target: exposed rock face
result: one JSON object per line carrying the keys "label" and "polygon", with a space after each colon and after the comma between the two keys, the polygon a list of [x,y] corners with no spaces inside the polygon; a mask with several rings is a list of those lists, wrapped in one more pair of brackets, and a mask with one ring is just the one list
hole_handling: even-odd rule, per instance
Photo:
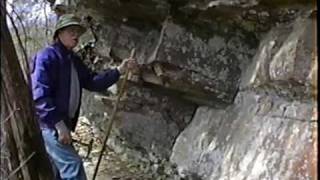
{"label": "exposed rock face", "polygon": [[[166,23],[161,32],[153,31],[138,31],[127,26],[113,27],[109,27],[101,31],[105,34],[111,34],[108,36],[101,36],[101,42],[105,42],[111,46],[111,50],[116,56],[124,58],[129,55],[129,50],[134,47],[137,48],[137,59],[142,66],[140,72],[139,83],[147,83],[165,88],[165,89],[181,93],[182,97],[200,104],[214,105],[231,103],[235,95],[239,82],[241,72],[241,68],[248,64],[254,53],[256,47],[250,45],[250,41],[243,36],[236,36],[228,38],[222,37],[230,34],[221,32],[222,35],[214,35],[208,39],[204,40],[189,31],[185,28],[173,23]],[[229,30],[241,34],[241,29]],[[105,44],[101,50],[101,54],[107,48]],[[157,66],[159,70],[160,72],[155,71]],[[214,31],[219,32],[219,28]]]}
{"label": "exposed rock face", "polygon": [[[312,63],[314,42],[312,22],[310,18],[310,1],[295,0],[291,1],[279,0],[231,0],[227,1],[217,0],[142,0],[136,1],[122,0],[98,1],[71,0],[67,2],[70,11],[82,16],[89,15],[93,17],[93,26],[98,38],[95,48],[97,56],[91,59],[90,66],[97,71],[119,64],[121,59],[128,57],[132,48],[136,48],[136,58],[141,66],[139,71],[135,72],[128,85],[126,95],[120,103],[120,109],[108,145],[117,152],[126,154],[134,159],[147,158],[154,163],[162,159],[170,159],[172,163],[176,164],[181,176],[185,176],[192,179],[310,179],[314,176],[311,170],[315,164],[307,162],[315,162],[314,129],[316,123],[310,120],[314,106],[312,102],[315,87],[312,79],[318,68]],[[49,10],[49,4],[36,5],[32,2],[26,6],[33,10],[22,13],[26,26],[31,29],[27,39],[29,55],[49,42],[53,33],[48,28],[52,27],[56,19]],[[114,93],[110,97],[102,98],[94,94],[85,92],[82,102],[82,113],[94,126],[94,133],[102,135],[106,123],[102,121],[110,115],[114,102],[114,94],[117,90],[117,85],[109,89]],[[91,41],[94,36],[89,30],[84,34],[82,42]],[[43,15],[36,19],[33,14]]]}
{"label": "exposed rock face", "polygon": [[312,64],[313,41],[312,20],[304,17],[289,25],[285,25],[275,28],[263,39],[252,63],[242,77],[241,89],[236,98],[234,104],[225,109],[221,110],[204,107],[199,108],[191,123],[181,134],[176,141],[171,158],[172,162],[177,163],[180,174],[186,176],[195,174],[203,179],[313,179],[312,171],[316,165],[311,162],[315,151],[313,134],[316,128],[317,121],[312,117],[314,108],[311,96],[311,90]]}
{"label": "exposed rock face", "polygon": [[[114,124],[114,132],[109,142],[109,145],[115,148],[119,152],[124,152],[124,147],[115,147],[125,143],[130,147],[142,150],[145,153],[151,153],[156,154],[158,158],[165,158],[170,156],[172,147],[178,134],[182,131],[191,120],[192,117],[195,110],[195,105],[164,95],[159,95],[147,89],[143,89],[135,87],[131,87],[128,91],[128,97],[120,102],[120,110]],[[112,107],[115,103],[111,99],[95,98],[96,96],[92,93],[84,95],[83,103],[87,108],[82,108],[82,114],[86,116],[89,119],[94,120],[95,127],[99,127],[95,132],[104,132],[106,122],[102,122],[105,118],[105,116],[110,116]]]}
{"label": "exposed rock face", "polygon": [[311,122],[312,111],[312,107],[311,103],[289,102],[278,97],[250,91],[238,93],[235,105],[223,110],[212,109],[205,107],[198,108],[197,112],[192,122],[182,133],[177,140],[171,157],[171,161],[177,163],[181,175],[188,176],[192,174],[196,174],[203,179],[311,179],[312,164],[309,162],[312,158],[313,147],[312,134],[315,122]]}
{"label": "exposed rock face", "polygon": [[[252,63],[244,74],[241,85],[241,89],[252,87],[265,86],[267,85],[276,87],[282,85],[281,89],[288,93],[294,94],[292,96],[300,95],[305,96],[304,98],[310,97],[311,93],[313,67],[312,65],[312,61],[314,54],[314,41],[315,43],[312,21],[311,19],[300,18],[295,21],[295,24],[283,25],[272,30],[262,42],[258,51],[254,58],[254,63]],[[300,90],[300,92],[296,91]]]}

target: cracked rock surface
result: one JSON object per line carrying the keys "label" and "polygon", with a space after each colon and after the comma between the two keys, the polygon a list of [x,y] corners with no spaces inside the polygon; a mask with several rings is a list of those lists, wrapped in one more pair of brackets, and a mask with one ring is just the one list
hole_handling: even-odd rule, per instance
{"label": "cracked rock surface", "polygon": [[[118,113],[108,143],[108,149],[101,166],[101,179],[162,179],[166,180],[185,179],[219,180],[292,179],[307,180],[316,178],[317,128],[318,119],[316,115],[317,103],[313,100],[317,95],[316,77],[318,68],[317,64],[316,35],[313,25],[315,18],[311,1],[259,0],[151,0],[132,1],[128,0],[93,1],[73,0],[68,2],[71,11],[83,17],[90,15],[93,19],[96,34],[98,38],[92,57],[84,59],[91,68],[97,71],[118,65],[122,59],[128,57],[132,48],[136,48],[136,58],[141,68],[132,74],[127,85],[125,95],[121,100]],[[103,137],[106,124],[113,108],[119,84],[110,87],[108,91],[97,93],[90,93],[85,91],[82,99],[81,120],[75,136],[87,143],[94,139],[94,149],[90,157],[86,159],[86,147],[76,145],[84,159],[87,172],[91,176],[100,145],[98,140]],[[16,10],[23,15],[23,20],[28,30],[27,46],[29,54],[49,43],[55,18],[47,4],[41,4],[32,1],[27,3],[16,1]],[[87,31],[82,38],[81,43],[92,42],[93,32]]]}

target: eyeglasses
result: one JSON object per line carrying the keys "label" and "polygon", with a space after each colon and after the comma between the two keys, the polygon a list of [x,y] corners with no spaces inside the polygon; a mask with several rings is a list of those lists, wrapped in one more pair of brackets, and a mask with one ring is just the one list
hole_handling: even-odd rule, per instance
{"label": "eyeglasses", "polygon": [[81,28],[78,26],[69,26],[68,28],[67,26],[65,30],[69,33],[73,35],[79,35],[81,31]]}

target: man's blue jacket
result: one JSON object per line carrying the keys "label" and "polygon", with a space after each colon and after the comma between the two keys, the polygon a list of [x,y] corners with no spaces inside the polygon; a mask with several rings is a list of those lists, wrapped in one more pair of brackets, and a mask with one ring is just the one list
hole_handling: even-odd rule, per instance
{"label": "man's blue jacket", "polygon": [[77,121],[79,115],[80,103],[74,118],[68,117],[71,79],[71,60],[73,60],[75,68],[77,71],[80,84],[80,99],[82,93],[81,89],[84,88],[90,91],[100,91],[104,90],[119,80],[120,74],[117,69],[110,69],[98,74],[88,69],[74,52],[65,48],[61,42],[56,42],[37,53],[32,62],[31,66],[32,72],[31,76],[32,82],[33,99],[35,103],[36,113],[39,119],[41,129],[42,128],[54,128],[54,125],[61,120],[64,120],[69,129],[74,131]]}

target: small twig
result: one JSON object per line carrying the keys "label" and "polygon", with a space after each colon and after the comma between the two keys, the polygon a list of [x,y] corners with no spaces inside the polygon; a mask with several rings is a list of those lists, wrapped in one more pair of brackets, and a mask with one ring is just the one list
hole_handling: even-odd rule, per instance
{"label": "small twig", "polygon": [[30,73],[28,61],[27,55],[24,47],[23,46],[22,40],[21,40],[18,29],[15,23],[14,24],[14,20],[13,18],[8,12],[5,7],[4,8],[1,4],[1,9],[5,11],[6,15],[8,15],[9,18],[13,27],[13,28],[18,40],[18,43],[22,51],[24,57],[25,63],[25,68],[27,69],[24,69],[28,72],[26,74],[27,78],[26,76],[27,79],[26,80],[29,85],[30,83],[30,79],[28,75]]}
{"label": "small twig", "polygon": [[154,61],[154,59],[155,61],[160,47],[160,46],[162,43],[165,30],[167,28],[169,17],[168,17],[164,20],[163,24],[160,34],[160,36],[157,44],[154,50],[149,58],[148,58],[146,63],[150,63]]}
{"label": "small twig", "polygon": [[4,119],[1,123],[0,121],[0,125],[2,125],[8,121],[14,114],[16,112],[20,110],[20,108],[17,108],[15,104],[14,103],[14,108],[10,113],[5,119],[5,121]]}
{"label": "small twig", "polygon": [[13,18],[10,14],[6,9],[7,8],[2,7],[2,9],[4,9],[6,14],[7,14],[10,20],[13,27],[18,40],[19,45],[22,50],[24,56],[26,61],[27,61],[27,55],[25,51],[25,49],[23,45],[22,41],[20,37],[18,29],[15,23],[14,24],[14,20]]}
{"label": "small twig", "polygon": [[8,175],[8,177],[4,180],[8,180],[22,168],[35,154],[35,152],[33,152],[32,154],[31,152],[31,156],[30,154],[27,159],[26,159],[21,163],[19,167],[18,167]]}
{"label": "small twig", "polygon": [[27,37],[28,33],[27,33],[24,25],[21,18],[15,10],[13,5],[11,3],[7,3],[11,6],[12,10],[12,11],[16,16],[16,17],[21,25],[23,32],[25,36],[24,41],[25,45],[24,46],[26,52],[26,56],[28,54],[27,47]]}
{"label": "small twig", "polygon": [[48,39],[48,34],[49,30],[48,25],[48,19],[46,9],[46,5],[47,4],[43,3],[44,5],[43,9],[44,9],[45,22],[46,30],[45,31],[46,39]]}
{"label": "small twig", "polygon": [[[9,157],[10,157],[8,150],[6,146],[5,137],[4,137],[6,133],[4,130],[5,129],[1,127],[0,130],[0,162],[1,164],[5,164],[10,161]],[[8,171],[5,167],[1,167],[0,170],[0,180],[3,176],[4,177],[8,176]]]}

